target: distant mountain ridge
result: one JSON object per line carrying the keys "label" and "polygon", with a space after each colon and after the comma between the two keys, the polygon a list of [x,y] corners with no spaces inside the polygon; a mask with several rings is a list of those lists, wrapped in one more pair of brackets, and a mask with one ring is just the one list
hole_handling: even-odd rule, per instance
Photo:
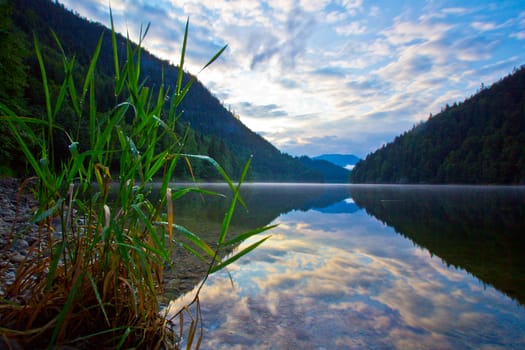
{"label": "distant mountain ridge", "polygon": [[362,159],[352,154],[323,154],[312,158],[318,160],[324,160],[337,165],[341,167],[345,168],[349,170]]}
{"label": "distant mountain ridge", "polygon": [[334,164],[326,160],[320,159],[313,159],[303,156],[298,158],[302,164],[313,171],[317,172],[322,174],[324,182],[333,183],[345,183],[349,182],[349,178],[350,172],[349,170]]}
{"label": "distant mountain ridge", "polygon": [[355,183],[414,183],[479,184],[525,184],[525,66],[521,67],[489,88],[482,87],[481,91],[461,103],[445,107],[442,112],[415,126],[409,131],[397,137],[390,143],[370,154],[351,171],[351,181]]}
{"label": "distant mountain ridge", "polygon": [[[75,64],[80,74],[86,71],[100,35],[105,34],[96,70],[97,110],[103,112],[111,109],[116,103],[112,88],[115,75],[109,29],[98,23],[91,22],[66,9],[61,3],[48,0],[9,0],[0,3],[0,27],[5,49],[0,51],[0,69],[4,64],[10,64],[9,71],[17,74],[16,79],[0,81],[0,101],[23,115],[45,115],[45,105],[39,67],[35,57],[32,40],[33,34],[40,43],[51,88],[60,86],[63,73],[60,51],[51,32],[55,32],[69,58],[75,56]],[[255,181],[348,182],[347,173],[334,177],[332,170],[324,168],[323,164],[306,162],[282,152],[262,137],[252,131],[231,114],[207,88],[197,80],[192,86],[179,109],[181,113],[179,135],[187,135],[183,149],[185,153],[209,155],[218,161],[232,177],[239,176],[244,163],[253,155],[248,180]],[[155,89],[164,84],[167,89],[174,91],[173,84],[178,80],[178,67],[171,65],[168,61],[162,60],[143,50],[141,57],[141,79],[145,81],[145,85]],[[25,171],[26,167],[20,161],[18,150],[0,123],[0,143],[10,146],[0,150],[0,175],[5,171]],[[196,162],[192,165],[191,176],[211,180],[219,178],[218,174],[204,164]],[[77,127],[71,123],[73,110],[65,102],[60,121],[66,130]],[[189,170],[181,162],[176,171],[180,178],[190,178]],[[117,46],[124,56],[127,40],[119,34]],[[189,81],[191,74],[184,72],[183,81]],[[66,140],[64,148],[60,153],[68,154]],[[189,39],[191,43],[191,24]]]}

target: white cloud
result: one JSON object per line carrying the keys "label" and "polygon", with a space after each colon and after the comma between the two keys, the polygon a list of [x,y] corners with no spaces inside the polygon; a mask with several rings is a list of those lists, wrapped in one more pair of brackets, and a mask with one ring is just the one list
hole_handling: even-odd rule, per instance
{"label": "white cloud", "polygon": [[[363,150],[373,149],[397,134],[401,133],[415,121],[425,119],[429,113],[437,113],[444,103],[452,103],[472,94],[482,81],[489,84],[525,61],[523,42],[525,38],[525,12],[522,5],[513,0],[492,8],[480,3],[472,6],[444,7],[439,2],[427,2],[423,5],[388,2],[372,5],[360,0],[352,1],[271,0],[265,1],[164,1],[152,3],[114,0],[112,4],[117,29],[136,38],[141,24],[152,23],[145,45],[152,52],[172,61],[178,61],[185,18],[190,17],[190,29],[186,64],[190,72],[196,73],[222,45],[228,44],[228,49],[219,60],[199,76],[200,80],[227,104],[241,113],[241,120],[255,131],[263,133],[278,145],[295,154],[316,154],[345,145]],[[76,2],[64,0],[66,6],[73,7],[82,15],[109,24],[106,1],[100,0]],[[256,106],[279,106],[273,111],[263,108],[242,109],[244,101]],[[316,115],[310,120],[297,117],[303,115]],[[499,61],[490,74],[487,67]],[[340,149],[351,154],[354,149]]]}
{"label": "white cloud", "polygon": [[474,30],[485,31],[489,31],[493,30],[497,28],[497,25],[493,23],[489,22],[482,22],[476,21],[471,24],[472,28],[476,29]]}
{"label": "white cloud", "polygon": [[366,32],[366,27],[357,22],[352,22],[352,23],[336,27],[335,31],[339,34],[347,36],[354,35],[362,34]]}

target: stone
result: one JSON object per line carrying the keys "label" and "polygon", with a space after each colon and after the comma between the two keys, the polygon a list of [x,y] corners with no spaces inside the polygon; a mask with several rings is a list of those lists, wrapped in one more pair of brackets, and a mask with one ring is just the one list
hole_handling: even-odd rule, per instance
{"label": "stone", "polygon": [[23,250],[27,248],[28,248],[29,244],[25,239],[21,239],[19,238],[13,240],[11,246],[13,250]]}
{"label": "stone", "polygon": [[14,263],[20,263],[25,260],[25,256],[19,253],[15,253],[10,256],[10,261]]}

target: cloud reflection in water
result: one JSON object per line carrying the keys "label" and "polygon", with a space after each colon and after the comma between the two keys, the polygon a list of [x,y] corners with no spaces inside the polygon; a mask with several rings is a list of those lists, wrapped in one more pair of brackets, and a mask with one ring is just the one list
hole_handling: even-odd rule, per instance
{"label": "cloud reflection in water", "polygon": [[278,218],[279,227],[273,231],[270,240],[229,269],[234,282],[233,288],[228,276],[222,272],[210,278],[201,293],[205,331],[202,349],[345,349],[358,348],[403,349],[412,348],[435,349],[500,349],[517,348],[525,344],[525,309],[490,286],[485,288],[478,280],[462,270],[447,267],[438,257],[434,257],[362,211],[332,214],[311,210],[306,212],[293,211]]}

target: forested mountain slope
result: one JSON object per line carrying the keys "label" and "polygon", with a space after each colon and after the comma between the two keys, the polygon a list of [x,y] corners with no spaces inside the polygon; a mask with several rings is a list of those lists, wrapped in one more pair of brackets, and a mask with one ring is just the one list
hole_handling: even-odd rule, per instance
{"label": "forested mountain slope", "polygon": [[[79,79],[86,71],[100,35],[104,32],[104,40],[97,66],[96,90],[98,111],[107,111],[121,101],[115,101],[113,90],[114,68],[109,29],[99,24],[88,21],[67,10],[61,4],[45,0],[9,0],[0,5],[0,37],[2,44],[0,55],[2,78],[0,85],[0,101],[22,115],[38,116],[45,113],[45,104],[40,72],[34,50],[33,35],[39,42],[43,53],[52,94],[56,94],[63,79],[63,70],[60,51],[51,32],[56,33],[68,57],[74,57]],[[181,115],[179,135],[188,132],[183,151],[187,153],[211,155],[234,177],[238,176],[244,164],[250,156],[254,156],[249,176],[250,180],[267,181],[298,181],[325,182],[326,178],[322,171],[310,168],[297,158],[281,152],[263,138],[250,130],[236,118],[197,80],[193,85],[180,108]],[[144,51],[141,58],[141,68],[142,78],[147,86],[159,87],[164,76],[164,84],[173,87],[178,78],[178,68]],[[0,153],[0,173],[16,172],[24,172],[16,146],[5,132],[5,125],[0,124],[0,141],[4,146]],[[212,167],[196,161],[192,169],[197,178],[208,179],[218,178]],[[73,111],[66,104],[60,116],[64,129],[75,128],[69,116]],[[182,178],[190,176],[188,170],[182,163],[177,174]],[[118,46],[125,55],[125,38],[118,35]],[[188,81],[191,76],[185,72],[182,81]],[[349,181],[346,175],[337,181]],[[189,39],[191,43],[191,24]]]}
{"label": "forested mountain slope", "polygon": [[478,93],[461,103],[446,107],[442,112],[400,136],[396,137],[394,141],[370,154],[355,166],[351,174],[351,181],[355,183],[447,183],[470,184],[525,184],[525,69],[523,66],[487,89],[483,87]]}
{"label": "forested mountain slope", "polygon": [[358,162],[360,161],[360,158],[354,155],[340,154],[325,154],[314,157],[313,158],[313,159],[318,160],[324,160],[332,163],[337,165],[341,167],[353,166]]}

